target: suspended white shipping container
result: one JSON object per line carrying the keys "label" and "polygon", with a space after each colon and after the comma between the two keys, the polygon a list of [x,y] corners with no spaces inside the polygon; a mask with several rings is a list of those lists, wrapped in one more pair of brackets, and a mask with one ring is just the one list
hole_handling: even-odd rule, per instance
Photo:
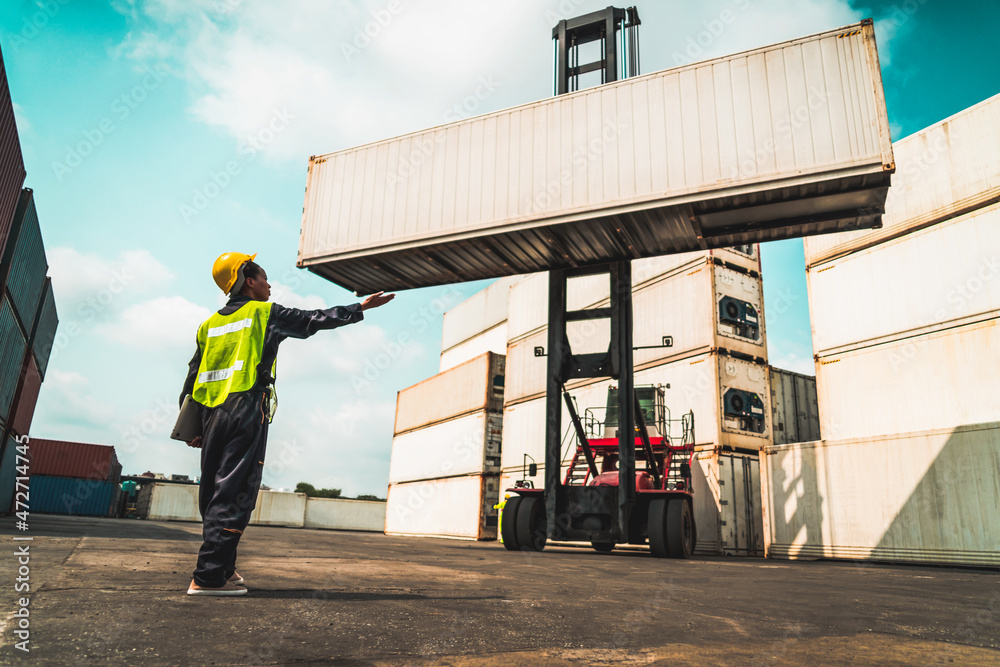
{"label": "suspended white shipping container", "polygon": [[503,413],[482,411],[393,436],[389,474],[389,483],[396,483],[470,474],[498,473],[500,469],[501,443],[503,428]]}
{"label": "suspended white shipping container", "polygon": [[399,434],[460,416],[484,410],[498,412],[502,410],[504,395],[505,356],[488,353],[398,392],[397,398],[394,434]]}
{"label": "suspended white shipping container", "polygon": [[484,332],[447,349],[443,349],[440,360],[440,372],[444,372],[459,365],[476,358],[488,352],[492,352],[499,355],[506,355],[508,335],[508,326],[506,320],[500,324]]}
{"label": "suspended white shipping container", "polygon": [[497,510],[495,506],[499,501],[499,477],[495,475],[473,475],[468,476],[389,485],[387,500],[385,534],[400,535],[459,538],[477,540],[491,540],[497,538]]}
{"label": "suspended white shipping container", "polygon": [[996,204],[826,263],[807,272],[814,349],[819,356],[824,356],[859,345],[869,345],[954,326],[956,322],[988,313],[1000,314],[1000,204]]}
{"label": "suspended white shipping container", "polygon": [[829,440],[871,437],[960,426],[995,421],[1000,413],[1000,380],[997,375],[996,360],[1000,358],[1000,319],[994,318],[934,333],[820,358],[817,363],[817,388],[823,438]]}
{"label": "suspended white shipping container", "polygon": [[[635,346],[650,348],[634,350],[634,367],[639,370],[697,353],[721,349],[760,359],[767,357],[762,279],[714,264],[710,258],[696,263],[681,267],[667,277],[646,282],[634,291],[633,342]],[[546,359],[536,355],[536,348],[547,349],[547,326],[508,344],[506,403],[544,395],[547,369]],[[567,325],[567,336],[574,353],[607,352],[610,339],[610,320],[588,320]],[[526,296],[526,288],[539,285],[529,279],[519,284],[511,298]],[[593,289],[592,297],[597,298],[607,294],[607,281],[603,280],[604,290]],[[586,307],[607,307],[608,301],[587,302]],[[671,347],[661,347],[664,337],[670,337]]]}
{"label": "suspended white shipping container", "polygon": [[994,202],[1000,197],[1000,98],[999,94],[893,144],[897,168],[886,201],[881,230],[842,233],[804,238],[806,264],[811,267],[835,258]]}
{"label": "suspended white shipping container", "polygon": [[310,159],[297,264],[358,293],[410,288],[645,257],[877,226],[894,164],[873,26],[867,22],[730,56],[629,79]]}
{"label": "suspended white shipping container", "polygon": [[764,450],[762,468],[768,557],[776,558],[835,558],[1000,567],[1000,459],[1000,423],[994,422],[959,427],[874,437],[772,446]]}
{"label": "suspended white shipping container", "polygon": [[442,329],[442,351],[446,351],[503,324],[508,318],[509,288],[524,277],[513,276],[500,279],[456,305],[444,314]]}
{"label": "suspended white shipping container", "polygon": [[809,376],[769,366],[773,443],[780,444],[815,441],[821,439],[819,410],[817,395],[817,385],[815,376]]}

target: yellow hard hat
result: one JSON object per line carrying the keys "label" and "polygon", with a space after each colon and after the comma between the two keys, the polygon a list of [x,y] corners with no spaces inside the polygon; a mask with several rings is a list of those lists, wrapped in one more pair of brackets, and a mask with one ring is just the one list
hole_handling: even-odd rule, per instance
{"label": "yellow hard hat", "polygon": [[236,252],[228,252],[219,256],[214,263],[212,271],[214,280],[218,286],[225,294],[229,294],[233,288],[239,276],[239,270],[246,262],[251,261],[256,257],[256,253],[252,255]]}

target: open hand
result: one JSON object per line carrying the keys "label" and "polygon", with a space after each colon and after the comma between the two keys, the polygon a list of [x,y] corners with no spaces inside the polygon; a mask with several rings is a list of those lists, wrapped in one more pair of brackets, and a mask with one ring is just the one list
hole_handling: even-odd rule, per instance
{"label": "open hand", "polygon": [[389,302],[394,299],[395,295],[394,293],[386,294],[381,291],[367,297],[362,303],[361,306],[362,311],[379,307]]}
{"label": "open hand", "polygon": [[203,445],[203,436],[198,436],[186,444],[190,447],[200,449]]}

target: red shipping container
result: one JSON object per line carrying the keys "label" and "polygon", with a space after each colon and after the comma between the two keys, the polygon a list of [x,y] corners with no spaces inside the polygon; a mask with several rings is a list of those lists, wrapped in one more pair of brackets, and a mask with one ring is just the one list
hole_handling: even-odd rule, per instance
{"label": "red shipping container", "polygon": [[30,474],[112,481],[117,483],[120,477],[121,469],[113,446],[100,445],[31,438],[29,444]]}
{"label": "red shipping container", "polygon": [[19,436],[28,434],[42,382],[41,376],[33,356],[29,355],[29,360],[18,396],[15,400],[11,423],[14,430]]}

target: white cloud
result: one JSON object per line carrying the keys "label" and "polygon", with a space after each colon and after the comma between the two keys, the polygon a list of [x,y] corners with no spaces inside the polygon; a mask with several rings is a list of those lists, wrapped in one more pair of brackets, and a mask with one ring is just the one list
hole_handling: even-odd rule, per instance
{"label": "white cloud", "polygon": [[164,287],[174,278],[173,274],[146,249],[124,250],[115,258],[109,258],[93,253],[83,253],[71,247],[58,247],[48,250],[49,272],[53,282],[53,290],[60,308],[61,315],[75,314],[80,318],[88,321],[106,319],[123,308],[130,295],[148,294]]}
{"label": "white cloud", "polygon": [[179,296],[155,298],[126,308],[116,321],[99,325],[96,329],[96,333],[123,344],[144,349],[162,351],[166,348],[192,348],[196,332],[201,323],[211,315],[211,311]]}
{"label": "white cloud", "polygon": [[777,369],[787,370],[811,376],[816,376],[815,361],[811,358],[806,358],[790,352],[786,352],[770,358],[768,363]]}
{"label": "white cloud", "polygon": [[83,426],[103,426],[115,416],[115,408],[110,404],[99,400],[92,395],[90,381],[80,373],[60,371],[51,367],[47,372],[43,386],[46,403],[55,418],[47,421],[54,421],[61,425],[76,428]]}

